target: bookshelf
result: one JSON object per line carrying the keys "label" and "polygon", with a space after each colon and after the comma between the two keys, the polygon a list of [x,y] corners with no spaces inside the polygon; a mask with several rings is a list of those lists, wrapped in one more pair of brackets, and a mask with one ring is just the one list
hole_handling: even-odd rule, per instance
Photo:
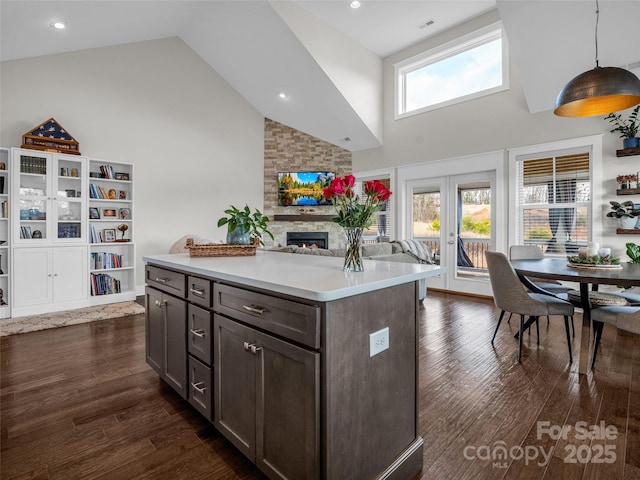
{"label": "bookshelf", "polygon": [[0,318],[10,318],[10,247],[10,237],[11,229],[9,209],[10,184],[11,180],[9,169],[11,164],[10,154],[10,150],[6,148],[0,148],[0,287],[1,291],[0,302]]}
{"label": "bookshelf", "polygon": [[135,254],[134,231],[134,169],[132,164],[95,159],[89,159],[88,188],[89,195],[88,222],[90,303],[96,305],[121,301],[135,300]]}

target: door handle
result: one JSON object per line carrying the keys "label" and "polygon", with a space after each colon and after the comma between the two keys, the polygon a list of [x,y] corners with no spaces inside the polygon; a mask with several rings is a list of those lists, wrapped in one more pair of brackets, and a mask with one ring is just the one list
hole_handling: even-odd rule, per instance
{"label": "door handle", "polygon": [[450,240],[447,242],[449,245],[453,245],[455,242],[454,240]]}

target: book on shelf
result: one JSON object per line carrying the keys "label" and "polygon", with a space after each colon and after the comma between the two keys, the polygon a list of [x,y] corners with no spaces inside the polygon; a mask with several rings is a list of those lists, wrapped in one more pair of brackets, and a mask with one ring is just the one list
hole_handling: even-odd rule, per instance
{"label": "book on shelf", "polygon": [[91,269],[96,270],[110,269],[114,269],[121,268],[123,264],[123,255],[113,253],[105,252],[91,252]]}
{"label": "book on shelf", "polygon": [[30,226],[21,226],[20,229],[20,238],[23,239],[33,239],[32,235],[31,228]]}
{"label": "book on shelf", "polygon": [[113,179],[115,178],[114,171],[113,167],[110,165],[101,165],[100,168],[101,173],[104,175],[104,178],[109,179]]}
{"label": "book on shelf", "polygon": [[103,274],[91,273],[91,296],[97,296],[121,293],[121,283],[118,279],[107,274]]}
{"label": "book on shelf", "polygon": [[2,202],[1,207],[1,212],[2,218],[8,218],[9,216],[9,214],[8,201],[6,200]]}

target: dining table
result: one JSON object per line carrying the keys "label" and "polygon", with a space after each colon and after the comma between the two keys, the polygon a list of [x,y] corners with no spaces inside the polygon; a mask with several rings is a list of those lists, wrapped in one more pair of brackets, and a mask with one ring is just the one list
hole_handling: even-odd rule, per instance
{"label": "dining table", "polygon": [[578,283],[580,294],[580,306],[583,310],[583,318],[581,332],[578,372],[585,375],[588,371],[591,340],[591,315],[592,305],[590,300],[589,291],[597,291],[599,285],[613,285],[621,287],[627,287],[640,286],[640,264],[622,262],[618,265],[587,265],[570,263],[567,258],[554,258],[546,257],[541,259],[531,260],[512,260],[511,264],[516,272],[527,288],[535,292],[554,295],[537,287],[528,277],[534,277]]}

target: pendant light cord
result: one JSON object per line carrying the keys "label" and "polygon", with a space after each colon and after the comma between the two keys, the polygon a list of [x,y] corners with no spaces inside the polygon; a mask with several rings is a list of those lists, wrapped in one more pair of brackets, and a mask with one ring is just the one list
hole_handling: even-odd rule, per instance
{"label": "pendant light cord", "polygon": [[599,5],[598,0],[596,0],[596,14],[595,35],[595,58],[596,68],[599,68],[598,51],[598,34],[599,12]]}

